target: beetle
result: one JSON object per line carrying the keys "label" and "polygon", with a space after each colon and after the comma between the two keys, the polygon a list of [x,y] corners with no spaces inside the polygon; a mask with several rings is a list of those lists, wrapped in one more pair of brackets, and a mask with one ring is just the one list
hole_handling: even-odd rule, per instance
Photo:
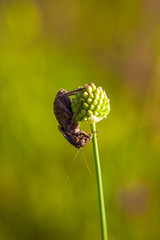
{"label": "beetle", "polygon": [[59,124],[58,127],[59,130],[67,140],[70,144],[74,145],[75,147],[79,149],[85,146],[87,142],[89,142],[93,135],[92,133],[90,134],[85,133],[84,131],[80,129],[80,124],[75,118],[78,111],[74,114],[71,107],[71,101],[69,97],[69,96],[74,95],[77,91],[81,91],[87,87],[85,86],[86,87],[81,87],[76,90],[69,92],[68,92],[64,89],[60,89],[57,94],[54,101],[53,106],[55,116]]}

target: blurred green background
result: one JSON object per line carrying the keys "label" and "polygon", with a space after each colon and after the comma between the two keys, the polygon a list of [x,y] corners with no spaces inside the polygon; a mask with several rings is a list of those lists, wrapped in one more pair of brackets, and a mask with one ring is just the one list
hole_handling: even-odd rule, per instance
{"label": "blurred green background", "polygon": [[[66,180],[72,161],[78,150],[68,143],[58,130],[58,124],[53,114],[52,105],[55,96],[60,88],[65,88],[68,92],[93,81],[96,86],[102,86],[106,91],[111,103],[111,111],[107,119],[97,124],[99,147],[103,178],[109,236],[109,240],[160,240],[159,226],[160,206],[160,145],[160,36],[160,0],[88,1],[61,0],[57,1],[46,0],[18,1],[0,0],[0,7],[0,240],[7,240],[48,240],[52,239],[97,240],[101,239],[97,190],[92,148],[92,144],[88,143],[83,150],[88,163],[94,175],[89,174],[81,153],[76,158],[69,181]],[[82,128],[90,133],[90,127],[82,123]]]}

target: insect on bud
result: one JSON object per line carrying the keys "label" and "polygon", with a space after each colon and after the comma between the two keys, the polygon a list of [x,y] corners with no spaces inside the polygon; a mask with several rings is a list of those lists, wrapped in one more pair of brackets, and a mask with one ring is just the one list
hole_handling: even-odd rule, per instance
{"label": "insect on bud", "polygon": [[85,89],[76,93],[75,96],[75,98],[72,98],[72,102],[71,105],[73,113],[75,113],[77,112],[76,116],[76,120],[80,122],[81,121],[83,121],[91,123],[95,123],[100,121],[105,118],[107,118],[107,116],[110,111],[110,103],[109,99],[108,99],[105,91],[103,91],[102,87],[95,88],[97,87],[92,83],[90,84],[85,85]]}

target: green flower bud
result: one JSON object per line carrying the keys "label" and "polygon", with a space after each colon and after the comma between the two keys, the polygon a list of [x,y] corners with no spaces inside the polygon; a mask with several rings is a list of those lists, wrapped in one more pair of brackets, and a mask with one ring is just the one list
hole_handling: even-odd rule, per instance
{"label": "green flower bud", "polygon": [[72,103],[71,105],[73,113],[75,113],[77,112],[76,116],[76,120],[79,121],[85,121],[90,123],[94,123],[98,122],[104,118],[106,118],[110,110],[110,103],[109,99],[108,99],[105,91],[100,87],[96,88],[96,86],[92,83],[90,84],[85,85],[86,88],[80,91],[75,94],[75,98],[72,98]]}

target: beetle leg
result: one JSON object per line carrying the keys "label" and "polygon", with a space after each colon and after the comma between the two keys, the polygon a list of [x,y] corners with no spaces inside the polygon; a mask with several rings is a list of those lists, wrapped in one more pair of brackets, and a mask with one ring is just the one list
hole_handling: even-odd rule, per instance
{"label": "beetle leg", "polygon": [[75,118],[79,111],[83,103],[83,101],[82,99],[76,111],[73,116],[72,121],[72,123],[75,119]]}
{"label": "beetle leg", "polygon": [[70,95],[75,95],[75,93],[83,90],[86,89],[87,86],[91,84],[86,84],[85,87],[81,87],[75,90],[61,94],[57,97],[60,97],[65,95],[72,96]]}
{"label": "beetle leg", "polygon": [[89,134],[85,133],[82,129],[81,131],[80,129],[79,134],[91,139],[93,137],[93,133]]}
{"label": "beetle leg", "polygon": [[87,87],[81,87],[77,89],[66,93],[68,96],[75,95],[75,93],[81,91],[85,89]]}

